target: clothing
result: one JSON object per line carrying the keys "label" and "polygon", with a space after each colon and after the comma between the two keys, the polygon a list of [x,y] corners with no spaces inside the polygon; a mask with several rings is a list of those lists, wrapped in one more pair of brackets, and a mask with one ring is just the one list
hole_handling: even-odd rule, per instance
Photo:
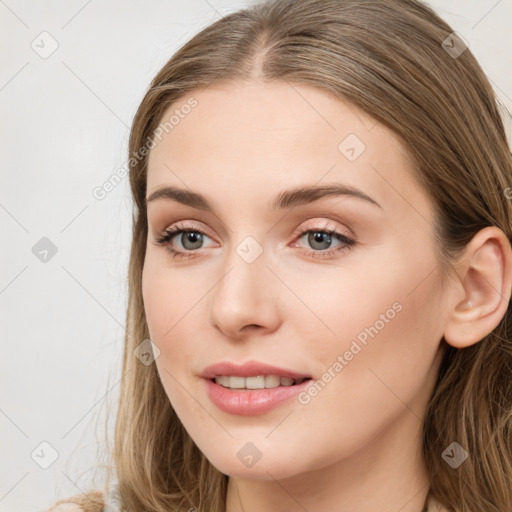
{"label": "clothing", "polygon": [[103,512],[122,512],[122,510],[118,490],[118,486],[116,481],[110,483],[108,495],[105,496],[105,507]]}

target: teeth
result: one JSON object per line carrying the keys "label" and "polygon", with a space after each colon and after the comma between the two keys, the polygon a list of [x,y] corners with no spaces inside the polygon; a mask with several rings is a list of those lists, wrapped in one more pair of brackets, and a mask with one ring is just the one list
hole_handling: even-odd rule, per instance
{"label": "teeth", "polygon": [[224,387],[236,389],[255,389],[274,388],[280,386],[290,386],[296,384],[300,384],[304,379],[295,380],[290,378],[272,375],[262,376],[245,377],[235,376],[219,376],[215,377],[215,382]]}

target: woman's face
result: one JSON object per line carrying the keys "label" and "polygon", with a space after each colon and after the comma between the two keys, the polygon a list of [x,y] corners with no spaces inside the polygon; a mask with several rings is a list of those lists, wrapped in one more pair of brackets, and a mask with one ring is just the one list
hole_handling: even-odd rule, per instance
{"label": "woman's face", "polygon": [[[155,362],[170,402],[193,440],[204,454],[223,473],[260,479],[284,478],[325,467],[372,448],[372,454],[397,434],[406,446],[419,446],[421,422],[437,373],[449,291],[443,286],[434,250],[432,203],[414,179],[404,148],[390,130],[358,110],[315,88],[283,82],[215,84],[171,105],[161,122],[166,122],[176,109],[180,112],[149,154],[147,197],[163,187],[174,187],[203,196],[212,209],[205,209],[198,200],[185,204],[170,194],[148,202],[149,229],[143,276],[143,295],[150,336],[160,352]],[[242,394],[265,395],[262,391],[223,391],[236,397],[230,408],[210,399],[208,389],[218,385],[200,376],[207,366],[221,362],[242,363],[256,361],[313,377],[278,405],[246,405]],[[177,233],[167,245],[182,254],[175,258],[165,246],[154,244],[166,229],[176,227],[192,233]],[[346,187],[350,194],[293,193],[297,188]],[[292,193],[291,200],[276,208],[273,204]],[[182,108],[191,96],[198,102],[193,108]],[[278,380],[280,391],[291,391]],[[265,394],[277,397],[276,389]]]}

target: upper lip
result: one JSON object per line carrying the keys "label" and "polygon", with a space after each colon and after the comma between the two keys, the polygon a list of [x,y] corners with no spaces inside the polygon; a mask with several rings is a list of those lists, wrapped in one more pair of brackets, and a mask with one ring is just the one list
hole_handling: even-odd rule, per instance
{"label": "upper lip", "polygon": [[288,369],[270,365],[256,361],[249,361],[241,365],[225,361],[227,362],[221,362],[208,366],[201,372],[200,376],[207,379],[212,379],[218,376],[235,376],[248,377],[264,375],[275,375],[281,377],[288,377],[296,380],[304,378],[311,378],[310,375],[293,371]]}

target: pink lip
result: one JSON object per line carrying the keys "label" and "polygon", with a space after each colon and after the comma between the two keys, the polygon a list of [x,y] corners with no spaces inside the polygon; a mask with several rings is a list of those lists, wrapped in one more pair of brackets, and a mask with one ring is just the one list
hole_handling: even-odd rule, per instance
{"label": "pink lip", "polygon": [[314,384],[314,380],[306,380],[299,384],[290,386],[279,386],[275,388],[271,388],[251,390],[232,390],[216,384],[214,380],[204,379],[210,400],[220,409],[226,413],[244,416],[252,416],[266,413],[278,406],[290,400],[305,389],[308,386]]}
{"label": "pink lip", "polygon": [[238,376],[247,377],[263,375],[276,375],[280,377],[286,377],[298,380],[304,378],[311,378],[312,376],[307,374],[303,374],[287,369],[269,365],[256,361],[249,361],[241,365],[237,365],[230,362],[222,362],[209,366],[203,370],[200,376],[206,379],[212,379],[217,376]]}
{"label": "pink lip", "polygon": [[311,380],[311,375],[305,374],[255,361],[249,361],[239,366],[230,362],[222,362],[206,367],[201,374],[204,380],[208,396],[213,403],[221,410],[230,414],[249,416],[261,414],[268,412],[279,405],[291,399],[305,389],[312,381],[306,380],[298,384],[290,386],[280,386],[272,388],[249,390],[231,390],[215,383],[214,376],[236,376],[247,377],[263,375],[275,375],[281,377],[286,377],[298,380],[306,378]]}

